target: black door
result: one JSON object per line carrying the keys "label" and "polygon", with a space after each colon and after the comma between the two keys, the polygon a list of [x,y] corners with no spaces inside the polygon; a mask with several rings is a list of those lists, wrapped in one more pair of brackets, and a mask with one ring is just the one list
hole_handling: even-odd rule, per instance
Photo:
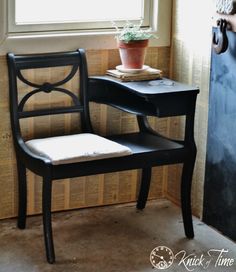
{"label": "black door", "polygon": [[236,241],[236,33],[228,32],[229,44],[229,48],[225,53],[218,55],[212,52],[211,74],[210,85],[209,109],[208,130],[206,169],[204,195],[204,206],[203,221],[217,229],[230,238]]}

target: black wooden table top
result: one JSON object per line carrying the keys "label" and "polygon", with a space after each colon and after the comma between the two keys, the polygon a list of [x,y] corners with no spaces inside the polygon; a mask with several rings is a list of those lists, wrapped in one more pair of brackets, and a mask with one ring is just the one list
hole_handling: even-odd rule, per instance
{"label": "black wooden table top", "polygon": [[114,84],[118,84],[124,88],[130,90],[130,91],[142,96],[150,95],[150,96],[154,95],[163,94],[173,93],[188,92],[194,92],[198,93],[199,91],[199,87],[189,85],[165,78],[155,80],[141,81],[137,81],[123,82],[118,79],[115,78],[110,76],[94,76],[89,78],[93,80],[97,79],[106,81]]}
{"label": "black wooden table top", "polygon": [[89,100],[94,102],[106,104],[127,112],[139,115],[154,116],[164,117],[171,116],[185,115],[195,110],[195,103],[196,97],[199,92],[199,88],[195,86],[192,86],[165,78],[156,80],[146,81],[126,82],[122,82],[118,79],[108,76],[94,76],[89,78]]}

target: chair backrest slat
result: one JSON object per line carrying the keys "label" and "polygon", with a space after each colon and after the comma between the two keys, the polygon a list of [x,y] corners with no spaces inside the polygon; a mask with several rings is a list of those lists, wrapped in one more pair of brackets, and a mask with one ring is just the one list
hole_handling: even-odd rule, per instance
{"label": "chair backrest slat", "polygon": [[76,51],[72,52],[52,53],[43,54],[27,55],[16,55],[14,56],[15,62],[17,69],[18,69],[22,70],[32,68],[30,69],[43,68],[51,67],[64,66],[78,64],[79,58],[78,53],[79,52]]}
{"label": "chair backrest slat", "polygon": [[62,114],[71,113],[79,113],[83,112],[83,107],[81,106],[71,106],[73,107],[69,107],[53,108],[52,110],[50,109],[35,110],[29,111],[18,112],[19,119],[24,118],[35,117],[39,116],[52,115]]}

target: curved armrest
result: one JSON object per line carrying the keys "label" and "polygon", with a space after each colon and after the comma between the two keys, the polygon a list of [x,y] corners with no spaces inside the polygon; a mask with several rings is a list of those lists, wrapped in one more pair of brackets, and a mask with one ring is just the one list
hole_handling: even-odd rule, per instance
{"label": "curved armrest", "polygon": [[145,96],[137,91],[126,84],[119,81],[115,79],[107,77],[90,77],[88,83],[89,88],[89,92],[88,99],[91,101],[98,103],[106,104],[110,106],[114,107],[118,109],[132,114],[144,116],[157,116],[157,110],[155,106],[147,100]]}
{"label": "curved armrest", "polygon": [[38,169],[40,169],[51,166],[51,163],[50,159],[47,158],[42,156],[37,155],[30,150],[21,137],[18,137],[16,140],[16,147],[18,155],[20,155],[22,160],[27,162],[28,167],[29,165],[29,169],[33,169],[36,173],[40,173],[41,171],[42,170],[38,171]]}

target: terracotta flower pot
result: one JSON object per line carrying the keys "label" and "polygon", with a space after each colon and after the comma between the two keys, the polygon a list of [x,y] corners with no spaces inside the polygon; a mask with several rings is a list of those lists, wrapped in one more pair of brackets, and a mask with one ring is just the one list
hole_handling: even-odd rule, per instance
{"label": "terracotta flower pot", "polygon": [[124,68],[129,69],[140,69],[143,67],[145,59],[147,46],[148,46],[148,40],[138,40],[136,41],[131,41],[127,43],[121,42],[123,41],[118,41],[118,46],[120,54],[121,61]]}

